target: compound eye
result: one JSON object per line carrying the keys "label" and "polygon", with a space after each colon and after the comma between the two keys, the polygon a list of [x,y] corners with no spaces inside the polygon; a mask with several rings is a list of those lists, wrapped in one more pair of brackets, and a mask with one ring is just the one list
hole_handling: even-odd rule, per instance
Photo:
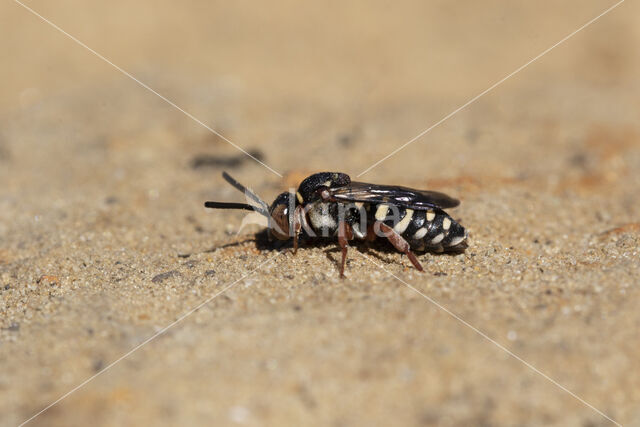
{"label": "compound eye", "polygon": [[280,240],[287,240],[291,237],[289,234],[289,226],[288,207],[285,205],[278,205],[271,213],[271,218],[270,231],[272,235],[276,238]]}

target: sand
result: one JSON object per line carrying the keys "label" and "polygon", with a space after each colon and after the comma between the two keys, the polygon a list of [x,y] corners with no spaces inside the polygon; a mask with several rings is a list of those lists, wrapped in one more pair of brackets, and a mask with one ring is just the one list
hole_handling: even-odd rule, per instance
{"label": "sand", "polygon": [[381,243],[350,248],[345,280],[338,278],[339,250],[332,244],[307,245],[294,255],[256,238],[259,227],[240,228],[244,213],[203,209],[204,200],[243,200],[219,175],[225,169],[269,201],[313,171],[336,170],[355,176],[612,5],[601,1],[516,4],[510,2],[308,5],[288,1],[257,9],[255,4],[111,2],[100,5],[74,1],[53,4],[33,1],[28,5],[245,150],[254,150],[282,179],[13,2],[0,5],[1,44],[0,107],[0,425],[18,425],[92,376],[100,374],[31,421],[30,425],[542,425],[613,425],[600,411],[623,425],[640,425],[640,201],[640,78],[638,4],[626,2],[360,178],[367,181],[441,190],[462,200],[462,206],[449,212],[470,231],[470,246],[463,255],[420,255],[426,271],[419,274],[405,257]]}

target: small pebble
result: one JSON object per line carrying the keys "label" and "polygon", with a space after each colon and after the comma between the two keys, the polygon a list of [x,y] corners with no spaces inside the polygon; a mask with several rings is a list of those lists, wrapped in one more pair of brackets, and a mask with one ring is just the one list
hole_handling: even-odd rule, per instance
{"label": "small pebble", "polygon": [[151,281],[154,283],[161,283],[169,278],[181,276],[181,275],[177,270],[174,270],[159,274],[153,277]]}

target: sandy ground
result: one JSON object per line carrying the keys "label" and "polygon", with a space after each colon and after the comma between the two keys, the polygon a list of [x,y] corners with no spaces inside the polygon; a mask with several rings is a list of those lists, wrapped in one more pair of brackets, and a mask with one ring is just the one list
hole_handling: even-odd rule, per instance
{"label": "sandy ground", "polygon": [[[640,425],[640,203],[640,75],[638,2],[625,3],[359,179],[441,190],[463,200],[453,214],[471,231],[470,248],[460,256],[420,255],[427,272],[419,274],[404,257],[381,245],[351,249],[345,281],[338,278],[334,245],[309,246],[293,255],[256,242],[254,227],[236,235],[243,213],[204,210],[204,199],[243,201],[219,176],[224,168],[269,200],[311,171],[336,170],[354,176],[613,4],[605,1],[515,2],[308,4],[281,2],[259,8],[246,2],[31,2],[30,6],[243,148],[256,151],[282,178],[241,155],[236,149],[11,1],[0,4],[0,425],[18,425],[96,373],[104,372],[32,421],[31,425],[391,425],[612,425],[581,399],[624,425]],[[450,315],[456,315],[572,392],[573,396]],[[112,363],[199,304],[216,298],[118,363]],[[219,164],[194,166],[194,159],[210,156]]]}

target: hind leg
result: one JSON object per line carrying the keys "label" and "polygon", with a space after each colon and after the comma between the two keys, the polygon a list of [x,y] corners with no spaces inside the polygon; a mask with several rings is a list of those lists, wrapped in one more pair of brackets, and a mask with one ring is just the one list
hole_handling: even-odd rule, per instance
{"label": "hind leg", "polygon": [[423,267],[410,249],[410,245],[401,235],[396,232],[392,228],[381,222],[376,222],[376,224],[380,230],[393,246],[399,251],[407,255],[409,259],[416,269],[420,271],[424,271]]}

